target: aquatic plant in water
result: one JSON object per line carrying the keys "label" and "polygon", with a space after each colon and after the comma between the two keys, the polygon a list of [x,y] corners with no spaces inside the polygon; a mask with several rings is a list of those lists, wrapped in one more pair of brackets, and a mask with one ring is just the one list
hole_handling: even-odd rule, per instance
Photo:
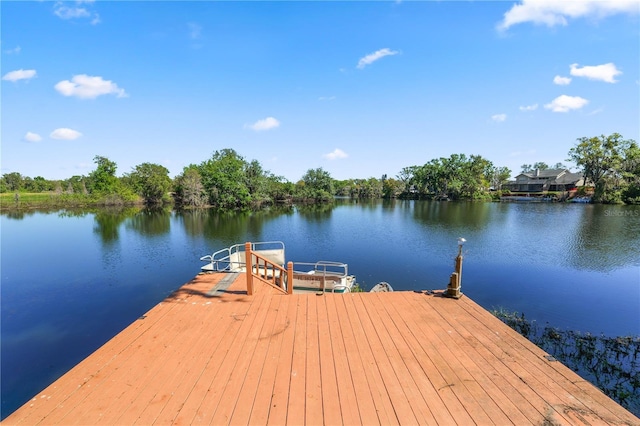
{"label": "aquatic plant in water", "polygon": [[525,318],[524,314],[497,309],[491,312],[499,319],[584,378],[594,384],[608,396],[636,415],[640,417],[640,336],[627,336],[611,337],[569,330],[564,330],[549,326],[541,327],[534,321],[530,321]]}

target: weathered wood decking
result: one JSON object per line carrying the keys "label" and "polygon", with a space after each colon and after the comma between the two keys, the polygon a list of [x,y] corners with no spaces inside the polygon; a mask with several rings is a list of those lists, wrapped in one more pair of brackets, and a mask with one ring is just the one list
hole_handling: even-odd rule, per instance
{"label": "weathered wood decking", "polygon": [[246,296],[246,278],[242,274],[226,291],[213,295],[212,290],[224,274],[197,276],[7,418],[2,424],[214,424],[298,425],[307,424],[396,424],[485,425],[640,424],[640,420],[558,362],[547,361],[541,351],[466,297],[456,300],[412,292],[305,295],[284,295],[258,283],[256,295]]}

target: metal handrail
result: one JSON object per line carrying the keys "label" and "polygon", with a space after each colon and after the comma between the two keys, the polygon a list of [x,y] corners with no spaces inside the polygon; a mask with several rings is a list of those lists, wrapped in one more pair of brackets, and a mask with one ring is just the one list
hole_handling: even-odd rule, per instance
{"label": "metal handrail", "polygon": [[[318,261],[313,263],[307,262],[294,262],[293,265],[294,270],[293,275],[312,275],[320,277],[321,286],[320,291],[325,292],[325,285],[327,278],[338,278],[340,281],[348,276],[348,266],[346,263],[331,261]],[[339,289],[348,290],[350,289],[346,286],[334,283],[331,290],[333,292]],[[301,267],[305,267],[310,270],[301,271],[300,269],[296,270],[296,266]]]}
{"label": "metal handrail", "polygon": [[[207,270],[209,271],[218,272],[237,271],[244,267],[246,263],[246,259],[241,259],[240,254],[245,252],[246,250],[245,244],[236,244],[227,248],[221,249],[210,255],[207,255],[200,258],[201,261],[208,261],[211,266]],[[284,250],[284,243],[281,241],[269,241],[263,242],[251,243],[251,251],[270,250]],[[231,260],[233,254],[238,254],[238,260]]]}

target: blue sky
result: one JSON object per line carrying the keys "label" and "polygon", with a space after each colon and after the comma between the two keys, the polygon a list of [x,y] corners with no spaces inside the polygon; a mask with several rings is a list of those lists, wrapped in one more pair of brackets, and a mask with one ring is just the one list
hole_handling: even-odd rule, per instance
{"label": "blue sky", "polygon": [[517,174],[524,163],[564,161],[577,138],[621,133],[625,138],[640,140],[640,0],[560,1],[523,0],[518,2],[490,1],[313,2],[109,1],[46,2],[6,1],[1,2],[1,173],[19,172],[24,176],[60,179],[92,172],[96,154],[117,162],[119,176],[145,161],[163,165],[176,177],[187,165],[201,163],[219,149],[233,148],[247,160],[258,160],[264,168],[295,183],[308,169],[322,167],[337,179],[395,176],[404,168],[456,153],[477,154]]}

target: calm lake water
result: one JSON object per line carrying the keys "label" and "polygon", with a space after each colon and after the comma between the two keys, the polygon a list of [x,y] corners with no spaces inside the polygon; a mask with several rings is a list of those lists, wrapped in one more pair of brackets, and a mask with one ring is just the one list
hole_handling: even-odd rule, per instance
{"label": "calm lake water", "polygon": [[569,204],[540,204],[338,200],[334,206],[242,213],[149,211],[141,209],[4,213],[0,216],[1,248],[1,376],[2,419],[13,411],[199,272],[199,257],[229,245],[249,241],[281,240],[285,243],[287,260],[301,261],[334,260],[349,263],[349,270],[366,289],[385,280],[397,290],[445,289],[457,250],[457,237],[465,237],[462,292],[486,308],[517,311],[542,324],[605,335],[640,335],[640,207]]}

